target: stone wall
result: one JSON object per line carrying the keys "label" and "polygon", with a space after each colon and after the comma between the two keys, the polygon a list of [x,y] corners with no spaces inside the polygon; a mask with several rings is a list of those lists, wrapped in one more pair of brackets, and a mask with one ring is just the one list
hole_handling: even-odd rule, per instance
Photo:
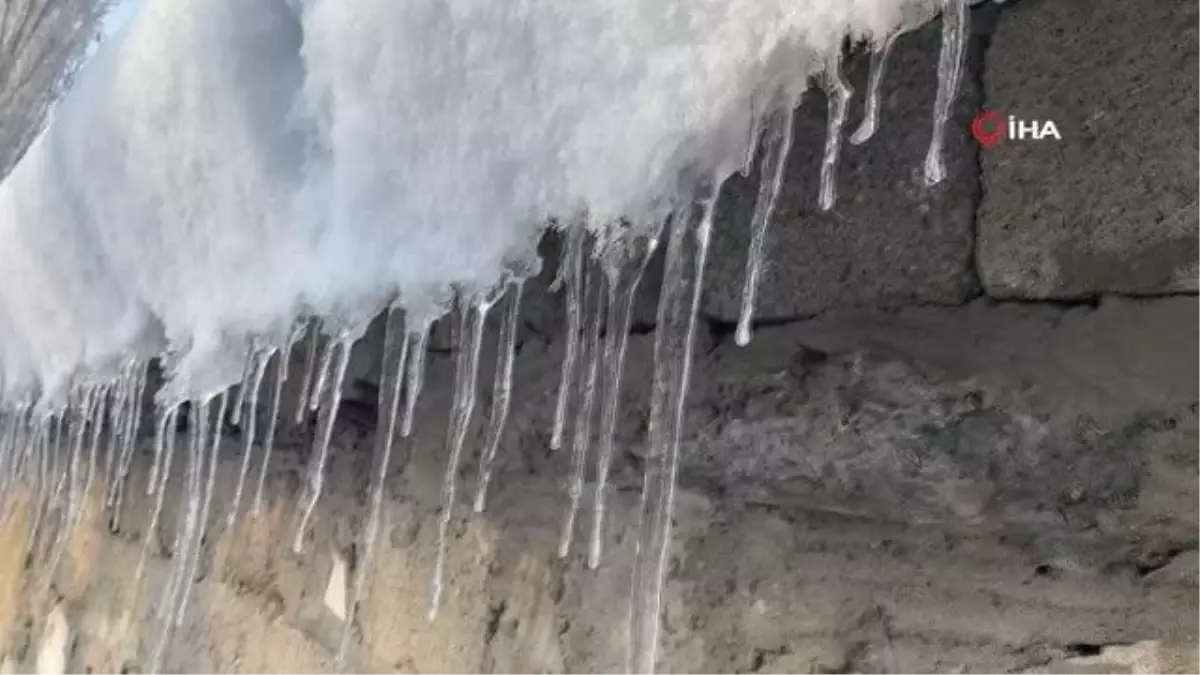
{"label": "stone wall", "polygon": [[[660,670],[744,672],[1188,672],[1197,669],[1197,324],[1197,8],[1175,0],[1024,0],[974,9],[970,66],[948,139],[949,182],[926,192],[918,176],[932,108],[938,29],[931,26],[900,39],[884,86],[882,127],[869,144],[844,148],[837,208],[825,215],[814,209],[825,101],[814,92],[801,110],[761,295],[761,324],[748,348],[732,343],[755,177],[727,185],[698,340],[663,624]],[[562,310],[546,289],[553,263],[526,294],[511,415],[486,513],[474,516],[462,498],[452,520],[445,603],[436,622],[426,621],[453,365],[446,343],[434,341],[415,437],[397,445],[387,479],[381,543],[353,631],[347,669],[362,671],[611,671],[623,668],[626,607],[648,409],[655,273],[649,273],[630,345],[603,565],[589,572],[579,546],[563,561],[555,555],[564,512],[568,453],[548,449],[562,349]],[[240,428],[226,424],[214,513],[189,613],[166,660],[170,671],[304,672],[330,670],[347,614],[347,581],[363,562],[357,536],[365,515],[375,425],[379,326],[355,350],[326,485],[303,555],[290,552],[312,429],[286,429],[270,466],[265,512],[226,524],[241,448]],[[144,493],[150,443],[137,456],[117,529],[95,494],[60,566],[50,570],[45,555],[26,556],[30,510],[19,505],[0,529],[0,669],[9,672],[136,672],[148,669],[182,487],[175,474],[144,580],[135,580],[152,502]],[[980,148],[966,135],[971,117],[983,107],[1058,123],[1064,140]],[[490,391],[486,375],[459,476],[462,494],[473,495]],[[860,57],[847,73],[858,90],[866,74]],[[481,372],[490,374],[495,340],[488,337]]]}

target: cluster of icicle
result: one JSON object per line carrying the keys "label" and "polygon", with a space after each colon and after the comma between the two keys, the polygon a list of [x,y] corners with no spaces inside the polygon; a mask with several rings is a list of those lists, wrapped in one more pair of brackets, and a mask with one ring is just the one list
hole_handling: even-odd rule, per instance
{"label": "cluster of icicle", "polygon": [[[362,323],[310,313],[287,327],[246,340],[240,380],[217,387],[178,386],[158,396],[153,420],[143,420],[143,404],[155,359],[170,377],[179,354],[136,354],[108,373],[77,372],[52,395],[11,397],[0,411],[0,498],[9,516],[17,492],[33,497],[29,553],[48,556],[51,576],[80,520],[86,496],[99,484],[112,521],[118,525],[125,491],[137,487],[154,496],[153,512],[136,575],[140,580],[159,529],[168,479],[180,475],[185,504],[173,529],[172,564],[158,606],[161,620],[150,667],[160,670],[174,631],[182,624],[214,507],[213,492],[224,423],[241,426],[241,456],[235,496],[224,515],[229,526],[236,525],[248,480],[255,482],[248,513],[258,514],[278,425],[317,418],[313,453],[301,499],[294,549],[299,553],[322,491],[326,464],[352,347],[362,334]],[[627,668],[652,673],[657,655],[660,607],[671,536],[671,517],[695,327],[713,221],[722,182],[736,170],[747,176],[756,163],[762,180],[753,212],[737,343],[749,342],[767,232],[792,141],[793,115],[803,83],[779,100],[751,111],[740,160],[691,170],[680,196],[646,212],[663,215],[643,222],[585,214],[565,225],[566,248],[555,285],[566,298],[566,347],[551,439],[553,449],[569,448],[568,504],[558,554],[569,556],[590,465],[592,469],[591,519],[586,530],[586,562],[593,569],[601,563],[607,488],[633,302],[648,259],[659,249],[665,250],[663,282],[659,293],[649,432],[631,596]],[[448,529],[458,500],[456,478],[475,404],[485,320],[492,311],[500,312],[498,357],[473,507],[483,512],[511,398],[515,343],[524,282],[537,268],[510,261],[499,284],[459,284],[449,306],[456,336],[455,377],[429,614],[434,619],[441,601]],[[387,314],[376,442],[367,517],[360,533],[363,564],[355,569],[346,628],[337,656],[343,660],[377,543],[386,471],[397,436],[410,436],[422,387],[429,331],[441,312],[408,303],[402,293],[382,305]],[[963,63],[967,19],[966,0],[949,0],[943,5],[943,40],[931,137],[923,173],[931,186],[943,179],[942,138]],[[830,101],[826,144],[821,163],[819,205],[832,209],[836,198],[836,170],[851,91],[841,75],[842,32],[814,74]],[[869,140],[880,122],[879,91],[887,56],[898,34],[916,24],[897,24],[875,37],[861,125],[849,138],[855,145]],[[153,461],[146,486],[131,486],[128,478],[139,436],[151,421],[154,429]],[[294,409],[280,409],[285,382],[300,377],[300,396]],[[177,430],[185,418],[187,434],[177,454]],[[259,434],[260,403],[265,395],[265,429]],[[288,372],[298,350],[303,372]],[[259,456],[257,477],[249,474],[256,447]]]}

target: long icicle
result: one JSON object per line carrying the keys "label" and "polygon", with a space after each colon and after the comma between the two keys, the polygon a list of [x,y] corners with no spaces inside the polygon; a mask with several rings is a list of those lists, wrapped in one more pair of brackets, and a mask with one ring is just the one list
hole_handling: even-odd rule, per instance
{"label": "long icicle", "polygon": [[111,526],[113,531],[119,530],[124,499],[124,492],[137,443],[142,413],[142,404],[147,378],[148,363],[134,364],[133,382],[130,399],[125,403],[132,408],[126,415],[127,426],[123,432],[123,440],[124,446],[121,453],[115,501],[113,507]]}
{"label": "long icicle", "polygon": [[244,407],[250,383],[256,369],[256,365],[260,355],[259,349],[252,343],[247,349],[242,376],[238,386],[237,396],[230,414],[230,424],[238,427],[241,423],[242,410]]}
{"label": "long icicle", "polygon": [[49,569],[48,579],[52,580],[73,534],[78,515],[82,509],[84,496],[82,492],[83,480],[83,462],[82,458],[87,419],[94,393],[94,386],[77,390],[69,438],[70,454],[68,469],[70,477],[67,492],[67,505],[53,549],[54,551]]}
{"label": "long icicle", "polygon": [[604,343],[604,395],[601,405],[601,423],[599,431],[592,526],[588,560],[588,567],[596,570],[600,561],[603,544],[603,524],[606,505],[608,476],[611,468],[617,414],[619,406],[624,364],[634,304],[640,283],[648,262],[657,247],[657,240],[649,240],[641,259],[628,262],[620,261],[606,264],[607,286],[609,310]]}
{"label": "long icicle", "polygon": [[143,576],[151,545],[157,535],[158,528],[165,499],[166,486],[168,482],[175,448],[178,408],[177,404],[166,410],[162,415],[160,426],[163,430],[164,437],[164,451],[161,469],[157,478],[157,484],[155,490],[155,500],[150,523],[144,536],[143,547],[135,574],[135,584],[139,582]]}
{"label": "long icicle", "polygon": [[275,442],[283,387],[289,375],[289,364],[294,341],[290,338],[284,349],[278,352],[274,382],[271,399],[270,410],[266,432],[264,438],[264,447],[253,501],[252,514],[256,517],[260,514],[266,477]]}
{"label": "long icicle", "polygon": [[417,401],[423,387],[428,341],[431,328],[431,324],[426,323],[415,334],[408,365],[406,390],[407,394],[404,416],[401,427],[401,436],[406,438],[410,436],[412,432]]}
{"label": "long icicle", "polygon": [[[342,388],[350,357],[352,343],[351,339],[341,339],[328,348],[327,354],[331,354],[335,346],[339,352],[332,380],[328,385],[329,393],[321,412],[316,451],[308,472],[306,493],[302,509],[302,514],[292,547],[293,551],[298,554],[303,551],[303,544],[309,522],[323,489],[326,463],[334,425],[342,397]],[[326,387],[319,385],[314,390],[314,395]]]}
{"label": "long icicle", "polygon": [[191,594],[190,588],[195,579],[199,564],[211,511],[217,470],[219,466],[220,443],[227,410],[229,391],[225,390],[218,395],[217,414],[213,422],[203,501],[198,528],[195,534],[195,545],[189,552],[189,561],[182,580],[184,590],[174,617],[175,628],[182,626]]}
{"label": "long icicle", "polygon": [[102,385],[96,398],[88,453],[88,467],[86,475],[84,491],[85,495],[90,493],[96,471],[101,436],[107,415],[106,410],[109,403],[111,391],[111,385]]}
{"label": "long icicle", "polygon": [[249,467],[257,429],[257,411],[259,392],[262,386],[267,366],[274,351],[272,347],[257,351],[254,358],[253,371],[248,384],[249,388],[245,403],[248,408],[244,413],[243,436],[243,455],[233,498],[226,520],[226,526],[231,529],[236,521]]}
{"label": "long icicle", "polygon": [[646,464],[646,475],[631,600],[630,635],[631,653],[630,672],[653,673],[657,657],[661,606],[671,538],[671,526],[684,408],[689,387],[695,327],[719,186],[714,183],[710,196],[702,202],[702,215],[695,229],[690,304],[681,307],[688,280],[684,268],[684,233],[690,229],[686,220],[674,223],[671,239],[676,251],[668,250],[663,285],[663,302],[670,302],[674,307],[660,308],[661,323],[657,327],[655,358],[655,391],[652,401],[650,443]]}
{"label": "long icicle", "polygon": [[301,382],[301,387],[298,397],[294,420],[294,425],[300,425],[308,415],[308,401],[312,384],[313,372],[316,365],[318,342],[318,326],[314,319],[308,322],[308,337],[306,341],[305,354],[303,361],[304,370]]}
{"label": "long icicle", "polygon": [[105,507],[111,507],[115,498],[115,472],[118,467],[116,460],[122,448],[121,435],[125,427],[124,416],[126,412],[126,400],[128,396],[128,366],[122,368],[121,374],[114,385],[115,390],[109,412],[109,435],[107,441],[107,453],[105,463],[105,488],[106,492]]}
{"label": "long icicle", "polygon": [[585,320],[585,338],[584,349],[586,368],[581,386],[582,396],[578,403],[572,441],[571,473],[568,488],[569,505],[560,538],[558,556],[563,559],[569,554],[580,500],[582,495],[595,406],[595,396],[600,354],[600,332],[605,310],[604,277],[598,265],[593,263],[589,265],[585,285],[585,310],[591,308]]}
{"label": "long icicle", "polygon": [[501,319],[498,338],[497,363],[494,376],[492,404],[484,451],[480,459],[479,477],[474,503],[474,511],[479,514],[484,510],[494,462],[505,428],[510,407],[517,331],[524,282],[518,280],[510,283],[508,306]]}
{"label": "long icicle", "polygon": [[938,84],[933,119],[933,128],[930,143],[924,164],[924,180],[927,186],[934,186],[946,178],[946,171],[942,151],[944,144],[945,130],[956,96],[964,60],[966,39],[968,31],[968,19],[967,0],[945,0],[942,15],[942,43],[938,66]]}
{"label": "long icicle", "polygon": [[760,182],[751,222],[751,239],[745,270],[741,310],[735,336],[736,343],[741,346],[748,344],[751,338],[751,324],[754,314],[757,291],[762,268],[768,226],[773,216],[776,201],[782,184],[787,157],[791,147],[793,135],[793,106],[789,103],[770,117],[766,125],[765,147],[760,172]]}
{"label": "long icicle", "polygon": [[560,278],[565,288],[567,311],[567,329],[565,335],[565,350],[561,368],[559,389],[556,404],[550,447],[556,450],[561,447],[575,366],[581,337],[580,333],[582,292],[582,265],[584,244],[587,234],[587,226],[583,221],[573,224],[568,234],[566,251],[562,261],[563,268]]}
{"label": "long icicle", "polygon": [[840,49],[825,67],[824,82],[828,103],[826,139],[821,167],[819,201],[820,210],[828,211],[832,208],[836,200],[837,175],[836,170],[840,154],[843,130],[849,101],[851,97],[851,89],[846,83],[841,72],[841,53]]}
{"label": "long icicle", "polygon": [[455,497],[458,465],[475,402],[479,356],[487,313],[490,306],[488,301],[480,299],[473,308],[464,299],[458,349],[459,355],[456,361],[456,384],[448,438],[448,457],[441,495],[441,508],[438,519],[437,550],[431,586],[431,596],[428,617],[430,621],[436,619],[441,603],[448,531]]}
{"label": "long icicle", "polygon": [[174,632],[176,609],[180,603],[180,592],[188,592],[183,580],[191,558],[203,497],[202,485],[204,432],[207,422],[207,402],[194,400],[189,403],[187,451],[188,459],[184,481],[187,497],[187,508],[180,510],[172,552],[171,570],[163,589],[163,594],[158,609],[159,625],[162,627],[151,658],[150,673],[160,672],[167,647]]}
{"label": "long icicle", "polygon": [[318,411],[322,397],[328,382],[333,361],[333,355],[339,344],[332,340],[328,340],[322,348],[317,373],[309,399],[308,406],[310,411]]}
{"label": "long icicle", "polygon": [[399,405],[403,386],[405,365],[412,340],[406,332],[403,311],[395,306],[389,309],[385,330],[385,339],[380,371],[381,375],[376,432],[376,445],[368,516],[362,532],[362,555],[357,560],[350,599],[336,658],[339,667],[344,662],[363,591],[373,566],[386,478],[399,417]]}
{"label": "long icicle", "polygon": [[880,117],[880,95],[882,80],[885,73],[888,59],[899,32],[891,32],[884,38],[883,42],[875,46],[870,57],[869,75],[865,95],[864,113],[860,125],[850,138],[851,144],[858,145],[866,143],[874,134],[878,128]]}

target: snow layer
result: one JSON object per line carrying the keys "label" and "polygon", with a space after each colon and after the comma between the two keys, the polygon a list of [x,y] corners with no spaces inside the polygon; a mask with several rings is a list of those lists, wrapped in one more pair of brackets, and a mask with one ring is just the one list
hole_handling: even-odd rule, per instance
{"label": "snow layer", "polygon": [[0,188],[0,399],[12,403],[36,399],[53,408],[73,384],[111,380],[128,361],[164,354],[170,379],[158,396],[164,403],[208,396],[240,380],[248,346],[284,345],[297,318],[319,316],[327,333],[349,338],[395,297],[417,320],[442,314],[454,288],[480,292],[536,267],[535,239],[549,223],[586,223],[598,233],[620,216],[647,231],[699,189],[741,168],[757,121],[780,107],[794,104],[810,78],[839,55],[846,38],[876,42],[925,20],[940,8],[940,0],[336,0],[145,0],[130,21],[105,44],[58,108],[48,129]]}

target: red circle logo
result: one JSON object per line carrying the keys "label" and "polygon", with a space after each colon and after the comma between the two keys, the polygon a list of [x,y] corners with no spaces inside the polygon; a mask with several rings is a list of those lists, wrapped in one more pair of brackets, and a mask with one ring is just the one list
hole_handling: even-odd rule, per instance
{"label": "red circle logo", "polygon": [[999,144],[1005,135],[1004,131],[1003,116],[1001,112],[994,110],[985,110],[977,114],[971,125],[971,133],[983,148],[991,148]]}

